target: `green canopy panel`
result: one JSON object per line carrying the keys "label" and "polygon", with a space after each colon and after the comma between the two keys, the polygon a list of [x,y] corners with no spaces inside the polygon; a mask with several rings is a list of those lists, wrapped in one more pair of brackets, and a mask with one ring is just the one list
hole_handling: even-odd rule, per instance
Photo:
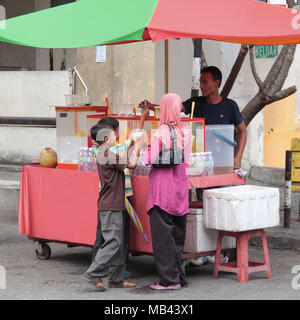
{"label": "green canopy panel", "polygon": [[12,43],[20,45],[44,48],[72,48],[92,46],[115,42],[139,41],[143,40],[143,33],[152,16],[158,0],[132,0],[128,1],[120,0],[83,0],[76,2],[8,19],[2,24],[4,27],[0,29],[0,41]]}

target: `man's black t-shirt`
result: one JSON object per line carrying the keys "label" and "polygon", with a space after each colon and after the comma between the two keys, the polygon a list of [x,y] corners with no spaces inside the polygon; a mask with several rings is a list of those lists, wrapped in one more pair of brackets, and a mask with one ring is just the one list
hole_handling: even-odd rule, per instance
{"label": "man's black t-shirt", "polygon": [[205,118],[205,125],[216,124],[232,124],[236,125],[240,124],[243,120],[237,104],[236,102],[232,100],[227,98],[223,98],[221,102],[217,104],[212,104],[208,103],[205,97],[202,96],[198,97],[194,97],[187,100],[183,103],[186,110],[185,114],[190,114],[191,110],[192,102],[195,101],[195,104],[193,118]]}

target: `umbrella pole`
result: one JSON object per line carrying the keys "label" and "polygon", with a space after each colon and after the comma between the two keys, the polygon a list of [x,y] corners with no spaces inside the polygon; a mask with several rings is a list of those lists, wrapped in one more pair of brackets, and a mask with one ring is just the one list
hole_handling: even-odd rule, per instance
{"label": "umbrella pole", "polygon": [[164,49],[165,55],[165,93],[168,93],[169,91],[169,60],[169,45],[168,40],[165,40],[165,51]]}

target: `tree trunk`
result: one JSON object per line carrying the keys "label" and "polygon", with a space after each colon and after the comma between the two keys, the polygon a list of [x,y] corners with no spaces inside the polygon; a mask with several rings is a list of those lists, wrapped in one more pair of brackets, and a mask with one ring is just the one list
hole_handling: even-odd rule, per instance
{"label": "tree trunk", "polygon": [[[255,67],[254,56],[253,49],[250,49],[250,57],[251,69],[255,80],[259,88],[259,92],[249,102],[244,108],[241,112],[246,126],[248,126],[251,121],[256,115],[260,111],[267,105],[276,101],[283,99],[296,92],[296,86],[293,86],[286,89],[282,90],[282,88],[287,77],[290,69],[290,67],[293,61],[296,48],[296,45],[286,45],[282,47],[281,51],[268,74],[264,81],[260,80]],[[300,0],[295,1],[293,0],[287,0],[288,7],[293,8],[300,5]]]}
{"label": "tree trunk", "polygon": [[284,90],[281,90],[288,75],[289,70],[291,65],[293,61],[296,45],[288,45],[283,47],[280,53],[263,83],[260,79],[258,75],[254,63],[253,50],[254,49],[250,50],[251,68],[254,77],[257,83],[259,88],[259,92],[253,97],[241,112],[246,126],[248,126],[251,121],[256,115],[260,111],[267,105],[276,101],[283,99],[296,92],[296,86],[293,86]]}

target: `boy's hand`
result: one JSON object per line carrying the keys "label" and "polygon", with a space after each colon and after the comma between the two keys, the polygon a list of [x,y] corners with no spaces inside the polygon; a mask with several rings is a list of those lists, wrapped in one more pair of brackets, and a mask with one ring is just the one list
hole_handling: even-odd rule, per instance
{"label": "boy's hand", "polygon": [[132,132],[131,136],[133,140],[133,142],[135,145],[139,145],[140,146],[149,139],[147,139],[147,135],[146,131],[142,130],[136,130]]}

